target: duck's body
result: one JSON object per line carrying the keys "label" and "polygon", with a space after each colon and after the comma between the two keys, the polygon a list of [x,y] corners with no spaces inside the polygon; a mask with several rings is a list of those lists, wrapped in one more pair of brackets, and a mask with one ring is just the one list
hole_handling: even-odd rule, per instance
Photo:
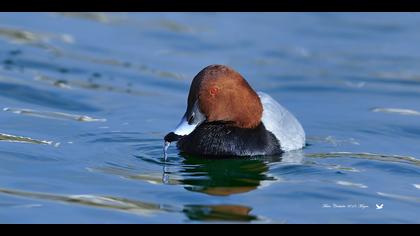
{"label": "duck's body", "polygon": [[191,85],[188,101],[188,108],[183,118],[175,131],[165,136],[165,142],[178,141],[177,147],[183,152],[189,154],[212,156],[248,156],[273,155],[302,148],[305,144],[305,133],[297,119],[288,111],[267,94],[261,92],[256,93],[239,73],[228,67],[220,65],[213,65],[205,68],[195,77]]}
{"label": "duck's body", "polygon": [[274,155],[282,152],[279,142],[273,134],[267,130],[262,123],[254,128],[240,128],[224,122],[210,122],[199,125],[191,134],[181,138],[177,143],[177,147],[183,152],[191,154],[211,156],[245,156],[268,155]]}

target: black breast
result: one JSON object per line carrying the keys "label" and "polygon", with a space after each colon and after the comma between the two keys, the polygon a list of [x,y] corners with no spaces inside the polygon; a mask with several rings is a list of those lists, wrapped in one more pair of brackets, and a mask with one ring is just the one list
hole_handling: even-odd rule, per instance
{"label": "black breast", "polygon": [[228,123],[220,122],[210,122],[199,125],[191,134],[180,139],[177,144],[178,148],[184,153],[196,155],[217,156],[245,156],[268,155],[273,155],[282,153],[280,145],[278,141],[272,133],[268,131],[262,123],[255,128],[250,129],[234,127]]}

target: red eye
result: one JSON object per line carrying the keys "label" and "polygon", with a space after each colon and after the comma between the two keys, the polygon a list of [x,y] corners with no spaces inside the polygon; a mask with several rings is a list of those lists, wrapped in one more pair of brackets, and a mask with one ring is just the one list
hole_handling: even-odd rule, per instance
{"label": "red eye", "polygon": [[212,95],[216,95],[218,92],[218,88],[217,87],[214,87],[210,88],[210,94]]}

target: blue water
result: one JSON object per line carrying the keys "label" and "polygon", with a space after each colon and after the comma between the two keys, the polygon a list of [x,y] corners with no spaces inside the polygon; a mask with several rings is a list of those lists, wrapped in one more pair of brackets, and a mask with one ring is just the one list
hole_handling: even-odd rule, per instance
{"label": "blue water", "polygon": [[[420,45],[420,14],[402,13],[145,13],[138,14],[117,13],[0,13],[0,223],[186,223],[221,222],[278,223],[420,223]],[[189,86],[193,76],[205,66],[218,63],[230,65],[242,74],[256,90],[268,93],[295,114],[306,130],[308,146],[303,150],[276,157],[246,159],[210,160],[180,155],[173,144],[169,149],[169,158],[165,163],[162,152],[163,136],[175,126],[184,112]]]}

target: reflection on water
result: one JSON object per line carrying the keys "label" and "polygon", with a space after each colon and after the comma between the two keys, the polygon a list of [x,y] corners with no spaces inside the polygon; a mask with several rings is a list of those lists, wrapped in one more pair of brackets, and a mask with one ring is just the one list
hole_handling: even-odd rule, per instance
{"label": "reflection on water", "polygon": [[407,201],[418,203],[420,203],[420,197],[414,196],[406,196],[395,194],[386,193],[378,192],[377,194],[381,196],[383,196],[396,199]]}
{"label": "reflection on water", "polygon": [[[419,14],[312,13],[206,13],[202,14],[172,13],[1,13],[0,18],[0,166],[0,221],[8,223],[25,222],[182,222],[223,221],[227,222],[354,223],[418,223],[420,147],[419,107],[420,81],[418,36]],[[256,90],[268,93],[292,111],[302,123],[308,135],[306,149],[273,157],[214,159],[184,155],[173,145],[169,147],[166,160],[162,152],[162,136],[175,126],[184,109],[191,79],[202,67],[216,63],[229,65],[237,69]],[[319,206],[330,201],[340,204],[350,204],[356,201],[370,206],[363,214],[356,209],[345,211],[329,211]],[[384,203],[384,210],[379,212],[374,207],[379,202]]]}
{"label": "reflection on water", "polygon": [[215,220],[240,221],[248,221],[257,220],[258,218],[250,213],[252,209],[238,205],[187,205],[180,207],[164,204],[153,203],[108,196],[84,195],[58,195],[46,193],[28,192],[10,189],[0,189],[0,193],[20,197],[52,201],[70,204],[74,204],[109,209],[139,215],[148,215],[155,214],[162,211],[165,212],[173,212],[184,213],[190,220],[209,221]]}
{"label": "reflection on water", "polygon": [[404,115],[413,115],[420,116],[420,112],[418,111],[413,110],[409,109],[393,108],[373,108],[372,111],[375,112],[395,113],[397,114]]}
{"label": "reflection on water", "polygon": [[256,189],[261,185],[263,181],[275,182],[276,178],[269,175],[269,164],[275,163],[281,161],[281,157],[260,158],[248,159],[250,158],[232,159],[207,159],[199,157],[188,157],[176,163],[157,162],[150,159],[151,163],[158,165],[162,167],[162,172],[157,172],[144,174],[135,172],[135,170],[124,167],[114,165],[105,167],[91,168],[92,171],[98,171],[121,176],[131,179],[135,179],[157,184],[181,185],[188,190],[212,195],[227,196],[233,194],[245,193]]}
{"label": "reflection on water", "polygon": [[54,142],[50,141],[46,141],[38,140],[27,137],[17,136],[8,134],[4,134],[0,133],[0,141],[11,142],[31,143],[34,144],[51,144]]}
{"label": "reflection on water", "polygon": [[[184,185],[187,190],[205,193],[212,195],[218,195],[225,196],[233,194],[245,193],[257,189],[260,185],[262,181],[275,181],[276,179],[267,175],[269,168],[266,161],[256,159],[252,160],[244,159],[225,159],[221,160],[205,159],[198,157],[187,157],[182,163],[185,167],[178,173],[184,177],[180,182]],[[277,160],[281,160],[279,156]]]}
{"label": "reflection on water", "polygon": [[107,23],[111,21],[112,17],[107,14],[103,13],[95,12],[61,12],[55,14],[60,14],[64,16],[91,20],[96,21],[102,23]]}
{"label": "reflection on water", "polygon": [[28,109],[8,108],[4,108],[3,111],[10,112],[17,114],[19,114],[38,117],[45,118],[56,119],[71,120],[83,122],[104,122],[107,120],[105,119],[100,119],[94,118],[84,115],[77,115],[58,112],[37,111],[35,110]]}
{"label": "reflection on water", "polygon": [[252,209],[244,206],[236,205],[221,205],[211,206],[189,205],[183,210],[188,217],[192,220],[209,221],[218,221],[222,220],[231,221],[251,221],[259,219],[250,213]]}
{"label": "reflection on water", "polygon": [[11,41],[13,43],[26,43],[34,45],[48,48],[47,44],[43,44],[53,39],[59,40],[66,43],[73,43],[74,41],[73,37],[69,35],[65,34],[60,35],[50,34],[45,34],[32,32],[24,30],[10,28],[6,28],[2,27],[1,29],[0,27],[0,38],[4,38]]}
{"label": "reflection on water", "polygon": [[0,97],[5,97],[11,99],[15,99],[24,102],[28,103],[41,105],[70,110],[88,110],[93,111],[97,109],[81,102],[77,102],[66,97],[61,96],[58,92],[50,92],[45,90],[37,89],[33,87],[19,84],[7,83],[0,82]]}
{"label": "reflection on water", "polygon": [[151,95],[160,95],[155,93],[144,92],[132,87],[129,83],[126,87],[120,87],[103,84],[99,82],[93,81],[93,79],[89,79],[88,81],[83,81],[59,79],[54,78],[45,76],[35,76],[35,80],[50,84],[57,87],[62,88],[68,89],[75,88],[81,88],[85,89],[103,91],[121,93],[140,96]]}
{"label": "reflection on water", "polygon": [[361,153],[341,152],[333,152],[329,153],[310,153],[306,154],[307,157],[318,158],[338,158],[347,157],[365,159],[372,160],[376,160],[390,162],[401,162],[415,165],[419,166],[420,164],[420,160],[417,159],[413,157],[408,156],[390,155],[379,154],[371,153]]}

